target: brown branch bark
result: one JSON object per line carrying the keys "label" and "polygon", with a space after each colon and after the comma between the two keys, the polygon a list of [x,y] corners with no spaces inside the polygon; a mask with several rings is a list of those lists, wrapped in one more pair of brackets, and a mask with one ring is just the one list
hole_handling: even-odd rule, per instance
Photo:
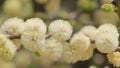
{"label": "brown branch bark", "polygon": [[103,68],[112,68],[114,67],[110,64],[108,63],[107,62]]}
{"label": "brown branch bark", "polygon": [[[7,38],[12,39],[10,40],[16,39],[20,39],[21,37],[21,35],[8,35]],[[45,39],[48,39],[52,36],[48,34],[47,34],[45,37]]]}
{"label": "brown branch bark", "polygon": [[[15,39],[20,39],[21,37],[21,35],[8,35],[7,37],[12,40]],[[52,35],[48,34],[45,36],[45,39],[49,39]],[[95,40],[91,39],[90,38],[90,42],[93,44],[95,44]],[[118,51],[120,52],[120,47],[119,47],[115,50]]]}
{"label": "brown branch bark", "polygon": [[20,39],[21,37],[21,35],[8,35],[8,38],[12,40],[15,39]]}
{"label": "brown branch bark", "polygon": [[120,0],[113,0],[113,4],[114,4],[116,8],[115,11],[119,16],[120,18]]}

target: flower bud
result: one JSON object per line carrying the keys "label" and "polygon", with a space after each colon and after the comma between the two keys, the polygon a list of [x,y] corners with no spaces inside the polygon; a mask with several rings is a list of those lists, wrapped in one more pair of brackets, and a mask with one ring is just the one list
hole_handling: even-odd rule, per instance
{"label": "flower bud", "polygon": [[103,11],[108,12],[114,11],[114,5],[110,4],[103,4],[101,8],[102,8]]}
{"label": "flower bud", "polygon": [[111,34],[117,38],[119,37],[119,34],[117,29],[115,25],[111,24],[104,24],[100,26],[97,30],[97,35],[102,34],[100,33],[104,34],[102,33],[107,33]]}
{"label": "flower bud", "polygon": [[40,35],[40,33],[36,32],[24,32],[21,37],[21,42],[23,46],[23,47],[32,52],[34,52],[38,51],[39,52],[40,51],[40,47],[37,43],[41,41],[42,39]]}

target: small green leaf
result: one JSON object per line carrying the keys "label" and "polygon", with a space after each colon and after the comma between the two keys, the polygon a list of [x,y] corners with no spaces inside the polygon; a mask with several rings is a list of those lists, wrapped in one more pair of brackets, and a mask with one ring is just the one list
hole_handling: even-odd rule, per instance
{"label": "small green leaf", "polygon": [[119,33],[120,33],[120,26],[117,28]]}
{"label": "small green leaf", "polygon": [[108,12],[114,11],[114,6],[111,4],[103,4],[101,8],[103,11]]}
{"label": "small green leaf", "polygon": [[36,56],[40,56],[40,52],[39,51],[35,51],[34,53]]}

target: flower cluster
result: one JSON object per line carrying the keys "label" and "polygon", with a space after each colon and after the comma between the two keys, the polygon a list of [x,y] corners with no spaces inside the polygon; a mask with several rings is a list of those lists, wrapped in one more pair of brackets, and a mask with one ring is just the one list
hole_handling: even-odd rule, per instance
{"label": "flower cluster", "polygon": [[[119,34],[115,25],[109,24],[104,24],[100,26],[97,28],[93,26],[89,25],[90,26],[85,26],[72,36],[73,30],[72,26],[71,25],[68,21],[62,20],[56,20],[52,22],[51,23],[48,27],[48,33],[47,31],[47,27],[43,20],[39,18],[32,18],[25,21],[19,18],[11,18],[4,22],[2,26],[1,24],[0,41],[0,57],[7,59],[12,59],[17,51],[15,51],[21,47],[21,45],[26,49],[30,51],[40,58],[40,60],[46,63],[56,61],[60,59],[63,59],[65,62],[70,63],[74,63],[78,61],[84,61],[90,59],[93,55],[93,54],[95,47],[99,52],[108,54],[108,58],[109,62],[113,64],[115,66],[119,67],[120,65],[116,59],[118,59],[115,57],[119,57],[115,54],[117,53],[113,54],[118,47],[119,43],[118,39],[119,35]],[[18,36],[16,35],[20,35],[20,38],[14,39],[15,38],[11,39],[8,37],[12,36]],[[113,56],[114,55],[116,56]]]}
{"label": "flower cluster", "polygon": [[110,53],[114,51],[118,48],[119,44],[119,39],[118,41],[119,35],[119,34],[116,27],[114,25],[110,24],[103,24],[105,25],[101,25],[98,29],[96,33],[97,34],[95,38],[95,43],[96,47],[100,52],[105,53]]}

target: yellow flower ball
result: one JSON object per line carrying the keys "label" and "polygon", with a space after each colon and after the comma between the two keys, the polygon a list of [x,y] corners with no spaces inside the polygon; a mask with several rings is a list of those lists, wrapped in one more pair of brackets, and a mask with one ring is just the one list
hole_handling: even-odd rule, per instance
{"label": "yellow flower ball", "polygon": [[5,35],[0,34],[0,41],[1,39],[0,46],[0,58],[7,60],[12,60],[15,55],[16,55],[16,51],[17,49],[15,45],[14,46],[13,42],[8,39],[7,38]]}
{"label": "yellow flower ball", "polygon": [[39,53],[40,49],[40,45],[37,44],[44,38],[41,37],[39,32],[24,32],[21,37],[21,42],[23,46],[23,47],[32,52],[34,52],[38,51]]}
{"label": "yellow flower ball", "polygon": [[113,64],[114,67],[120,67],[120,52],[112,52],[114,53],[107,54],[107,56],[109,63]]}

